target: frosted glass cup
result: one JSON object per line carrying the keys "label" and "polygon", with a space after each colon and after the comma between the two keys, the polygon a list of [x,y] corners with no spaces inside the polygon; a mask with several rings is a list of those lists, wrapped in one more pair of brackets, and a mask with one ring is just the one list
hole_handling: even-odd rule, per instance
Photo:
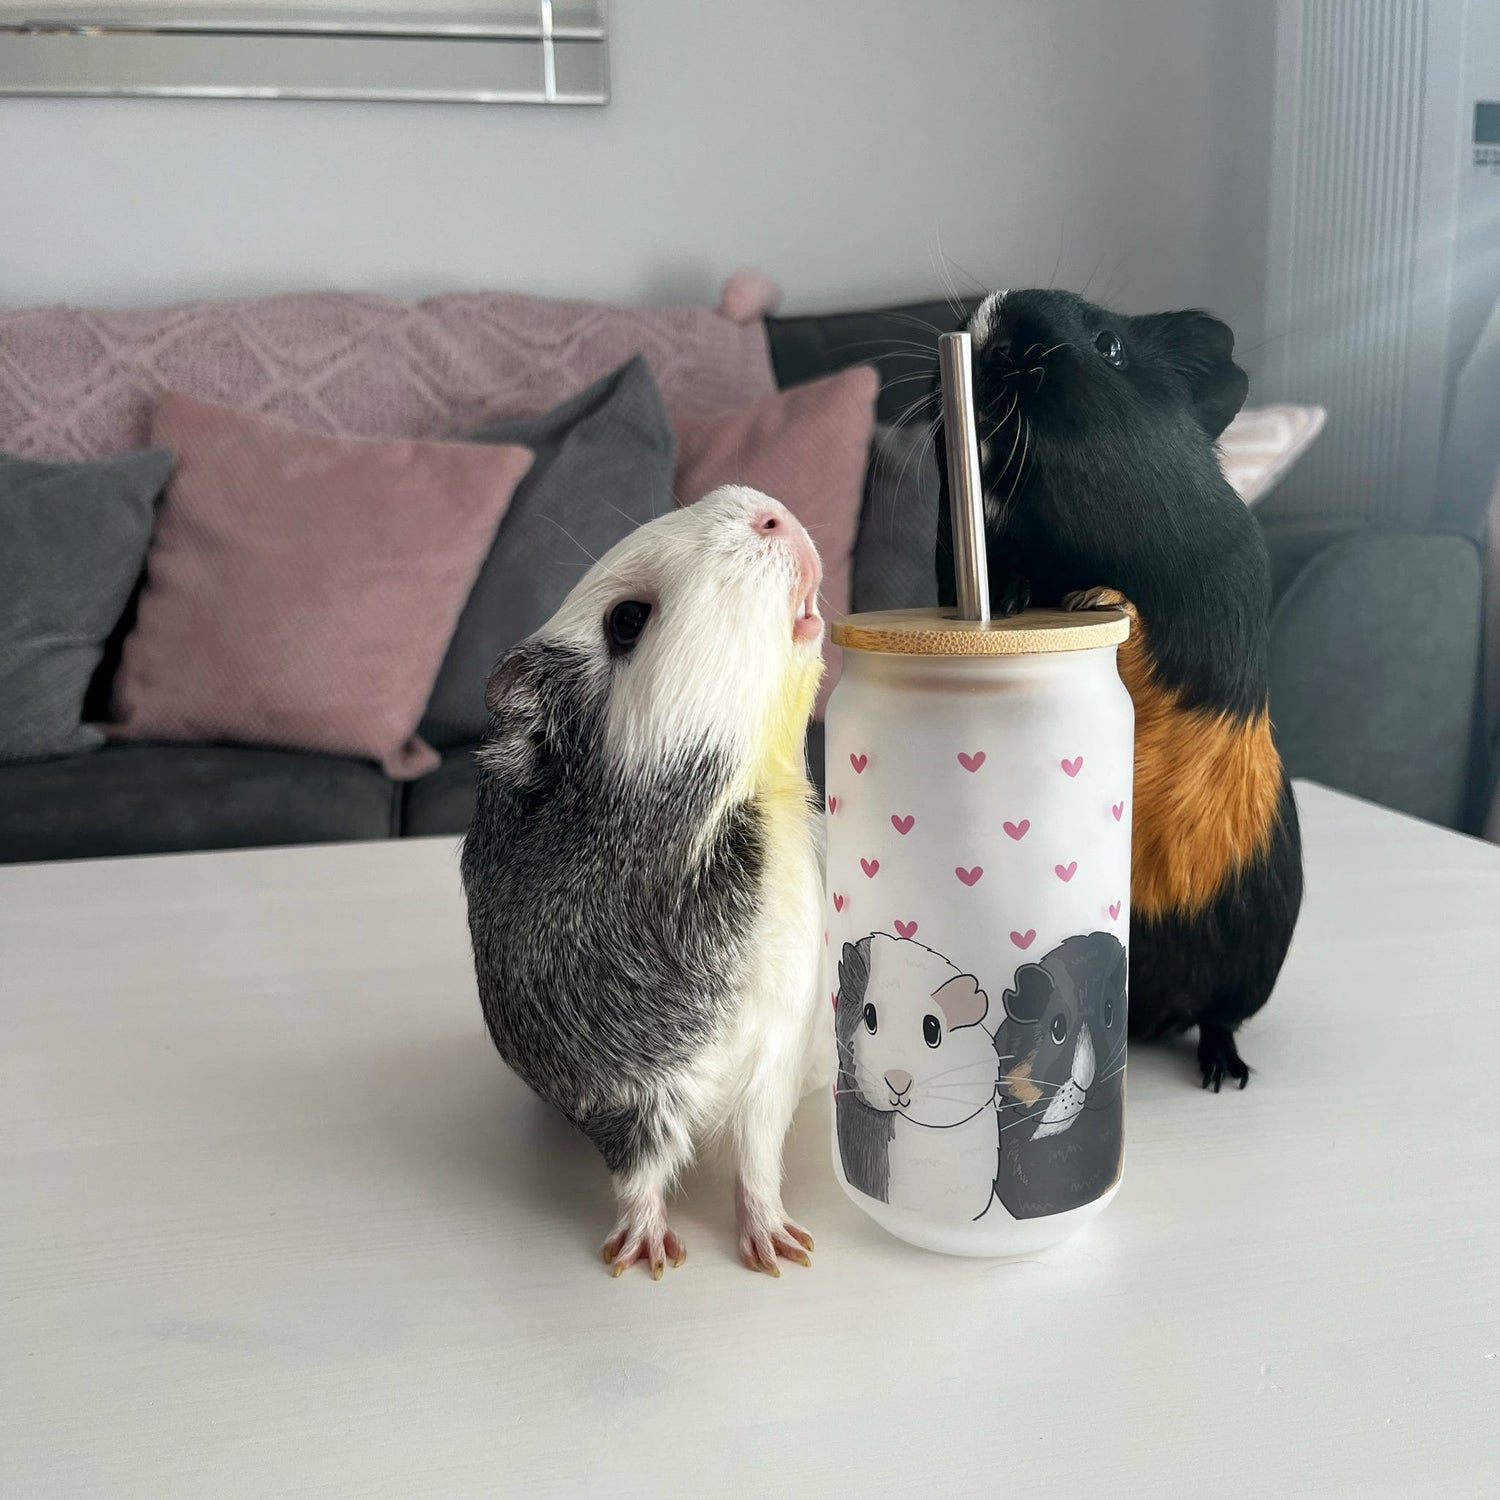
{"label": "frosted glass cup", "polygon": [[1130,626],[1124,613],[1031,611],[1004,621],[964,622],[938,609],[855,615],[834,624],[844,669],[826,712],[828,993],[832,997],[837,1056],[834,1157],[837,1176],[854,1202],[887,1230],[913,1244],[947,1253],[1002,1257],[1026,1253],[1061,1239],[1100,1210],[1116,1192],[1122,1167],[1134,714],[1115,659]]}

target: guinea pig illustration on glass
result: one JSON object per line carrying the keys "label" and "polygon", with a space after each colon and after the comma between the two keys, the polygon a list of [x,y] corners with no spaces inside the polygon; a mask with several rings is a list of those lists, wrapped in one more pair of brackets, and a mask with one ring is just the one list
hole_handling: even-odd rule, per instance
{"label": "guinea pig illustration on glass", "polygon": [[1001,1066],[999,1111],[1002,1123],[997,1195],[1009,1214],[1021,1220],[1062,1212],[1096,1200],[1118,1180],[1122,1164],[1124,1079],[1127,1020],[1127,957],[1125,948],[1110,934],[1099,932],[1069,938],[1038,961],[1021,967],[1003,998],[1004,1015],[993,1040]]}
{"label": "guinea pig illustration on glass", "polygon": [[878,932],[844,946],[838,968],[835,1027],[837,1045],[836,1128],[843,1173],[852,1186],[878,1200],[945,1220],[972,1220],[987,1211],[993,1195],[998,1145],[996,1096],[1000,1062],[986,1020],[989,1000],[977,981],[940,954],[914,941]]}

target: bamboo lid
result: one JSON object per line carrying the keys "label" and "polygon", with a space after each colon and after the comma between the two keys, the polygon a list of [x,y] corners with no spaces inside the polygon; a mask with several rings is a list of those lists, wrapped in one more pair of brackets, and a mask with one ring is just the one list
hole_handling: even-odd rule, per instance
{"label": "bamboo lid", "polygon": [[832,642],[845,648],[879,653],[942,656],[995,656],[1077,651],[1117,645],[1127,638],[1130,623],[1127,615],[1119,609],[1100,609],[1074,612],[1036,608],[1004,619],[968,620],[959,618],[955,608],[923,608],[851,614],[832,623]]}

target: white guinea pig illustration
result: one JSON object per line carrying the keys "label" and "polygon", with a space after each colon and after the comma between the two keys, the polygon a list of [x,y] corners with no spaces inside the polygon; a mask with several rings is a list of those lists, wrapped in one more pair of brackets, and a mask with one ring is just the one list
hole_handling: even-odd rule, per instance
{"label": "white guinea pig illustration", "polygon": [[996,1100],[999,1064],[985,1020],[989,1001],[973,977],[958,970],[947,958],[912,940],[877,932],[842,950],[836,1018],[839,1062],[838,1131],[845,1174],[852,1185],[895,1206],[954,1221],[977,1218],[990,1206],[998,1162],[999,1139]]}

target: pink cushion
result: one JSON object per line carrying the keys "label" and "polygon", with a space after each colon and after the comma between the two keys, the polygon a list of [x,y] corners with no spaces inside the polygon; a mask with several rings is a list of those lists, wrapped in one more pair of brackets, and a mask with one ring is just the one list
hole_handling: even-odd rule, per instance
{"label": "pink cushion", "polygon": [[437,296],[413,305],[377,296],[331,292],[191,304],[145,311],[95,311],[60,306],[0,313],[0,450],[37,458],[94,460],[146,445],[154,400],[165,389],[250,410],[329,435],[392,438],[449,437],[498,419],[541,414],[640,353],[646,357],[670,416],[701,415],[745,404],[776,389],[758,300],[744,291],[743,275],[726,284],[725,310],[686,306],[643,308],[485,292]]}
{"label": "pink cushion", "polygon": [[[681,503],[691,503],[722,483],[744,483],[782,501],[807,528],[821,554],[823,565],[822,612],[827,620],[849,611],[852,555],[858,529],[866,461],[873,433],[878,374],[864,365],[767,397],[741,409],[705,418],[683,418],[674,423],[679,443],[676,492]],[[824,645],[828,666],[817,708],[819,718],[838,673],[837,647]]]}
{"label": "pink cushion", "polygon": [[157,404],[151,443],[176,451],[177,462],[156,522],[135,626],[126,639],[114,690],[111,733],[120,737],[281,745],[378,760],[390,776],[404,780],[434,768],[439,757],[415,732],[460,611],[531,454],[518,446],[339,439],[302,432],[254,416],[169,393]]}

